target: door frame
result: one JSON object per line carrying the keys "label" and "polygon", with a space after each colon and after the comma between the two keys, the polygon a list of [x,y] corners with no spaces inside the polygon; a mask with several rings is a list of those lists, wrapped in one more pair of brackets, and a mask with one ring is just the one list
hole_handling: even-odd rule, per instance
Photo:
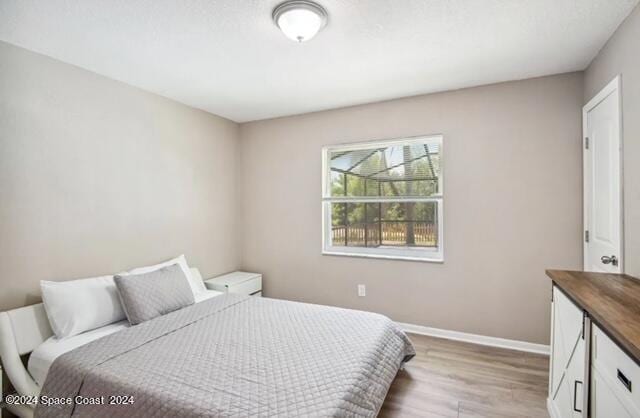
{"label": "door frame", "polygon": [[589,245],[585,238],[585,231],[589,230],[588,202],[589,192],[586,181],[588,156],[586,146],[587,146],[588,124],[588,112],[592,110],[605,99],[613,93],[618,106],[619,140],[619,170],[620,222],[620,253],[619,257],[620,273],[624,273],[625,252],[624,245],[624,198],[623,155],[623,127],[622,104],[621,90],[622,84],[622,76],[619,74],[611,81],[599,92],[583,107],[583,136],[582,140],[583,162],[583,264],[583,268],[586,270],[589,258]]}

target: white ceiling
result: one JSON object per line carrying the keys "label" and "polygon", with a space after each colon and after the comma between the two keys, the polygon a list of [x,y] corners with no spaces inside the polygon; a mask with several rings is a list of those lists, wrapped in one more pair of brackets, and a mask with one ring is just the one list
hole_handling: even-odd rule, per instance
{"label": "white ceiling", "polygon": [[329,23],[319,35],[307,43],[297,44],[285,38],[271,22],[271,11],[280,0],[0,0],[0,39],[240,122],[308,112],[419,94],[584,69],[639,0],[318,0],[329,12]]}

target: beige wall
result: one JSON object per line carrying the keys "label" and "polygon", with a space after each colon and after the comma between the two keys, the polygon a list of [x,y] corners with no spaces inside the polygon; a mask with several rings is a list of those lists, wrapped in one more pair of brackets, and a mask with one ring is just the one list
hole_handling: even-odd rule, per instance
{"label": "beige wall", "polygon": [[[38,301],[40,279],[60,280],[102,274],[154,262],[185,252],[190,262],[209,276],[241,267],[265,273],[265,293],[270,296],[370,310],[386,314],[399,321],[454,330],[543,343],[548,342],[549,282],[544,276],[544,268],[579,268],[581,264],[581,136],[582,74],[576,73],[455,91],[240,125],[5,43],[0,46],[0,310]],[[374,260],[321,255],[320,205],[321,149],[323,145],[433,133],[445,135],[445,219],[446,259],[444,264]],[[357,283],[367,284],[367,298],[357,298],[355,288]]]}
{"label": "beige wall", "polygon": [[640,278],[640,6],[637,6],[618,29],[597,56],[585,72],[585,90],[584,103],[588,102],[599,91],[619,73],[622,77],[623,147],[624,205],[625,263],[625,272]]}
{"label": "beige wall", "polygon": [[237,269],[239,257],[236,227],[236,175],[238,126],[232,122],[40,55],[0,42],[0,227],[0,309],[12,308],[39,300],[39,279],[58,280],[110,273],[131,267],[160,261],[184,252],[192,265],[200,267],[206,275]]}
{"label": "beige wall", "polygon": [[[581,264],[581,107],[583,95],[582,73],[575,73],[493,85],[240,125],[241,155],[242,267],[264,273],[266,296],[369,310],[389,315],[394,320],[427,326],[548,344],[550,283],[543,273],[546,268],[579,268]],[[321,149],[324,145],[434,133],[444,133],[445,183],[445,264],[380,260],[321,255]],[[367,284],[367,297],[357,298],[356,284]]]}

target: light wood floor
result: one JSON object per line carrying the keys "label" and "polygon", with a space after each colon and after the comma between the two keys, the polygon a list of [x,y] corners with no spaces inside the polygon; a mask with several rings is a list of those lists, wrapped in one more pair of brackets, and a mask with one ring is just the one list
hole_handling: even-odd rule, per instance
{"label": "light wood floor", "polygon": [[546,403],[548,380],[548,357],[539,355],[424,336],[408,334],[418,353],[398,375],[391,387],[379,417],[457,417],[461,418],[480,417],[502,418],[537,417],[548,418]]}

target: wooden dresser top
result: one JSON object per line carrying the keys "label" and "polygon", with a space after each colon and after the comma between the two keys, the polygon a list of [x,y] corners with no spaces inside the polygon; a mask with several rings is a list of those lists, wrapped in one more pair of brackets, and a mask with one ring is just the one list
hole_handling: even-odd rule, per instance
{"label": "wooden dresser top", "polygon": [[557,270],[546,270],[547,274],[552,280],[570,299],[589,314],[590,318],[626,352],[638,363],[640,363],[640,280],[628,275]]}

